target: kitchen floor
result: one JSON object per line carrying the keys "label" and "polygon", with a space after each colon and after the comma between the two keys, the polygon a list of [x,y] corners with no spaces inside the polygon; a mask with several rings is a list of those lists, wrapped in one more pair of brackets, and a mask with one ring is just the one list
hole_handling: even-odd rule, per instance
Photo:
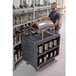
{"label": "kitchen floor", "polygon": [[39,71],[35,71],[35,70],[31,65],[27,65],[25,61],[22,60],[16,69],[17,70],[14,70],[13,76],[65,76],[65,23],[64,25],[65,21],[64,23],[65,19],[63,15],[62,19],[62,23],[60,32],[61,36],[60,48],[60,52],[59,56],[57,56],[55,61],[53,63],[49,63],[49,64],[45,66],[41,69]]}

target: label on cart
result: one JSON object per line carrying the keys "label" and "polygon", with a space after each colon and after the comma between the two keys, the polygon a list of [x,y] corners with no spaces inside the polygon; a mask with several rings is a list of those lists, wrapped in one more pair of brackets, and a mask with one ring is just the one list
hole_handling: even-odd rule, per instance
{"label": "label on cart", "polygon": [[44,58],[44,62],[46,62],[46,55]]}
{"label": "label on cart", "polygon": [[53,57],[53,53],[50,53],[50,57]]}
{"label": "label on cart", "polygon": [[56,54],[56,49],[54,52],[54,57]]}
{"label": "label on cart", "polygon": [[47,58],[50,56],[47,54],[46,57]]}
{"label": "label on cart", "polygon": [[20,59],[20,51],[18,51],[18,55]]}
{"label": "label on cart", "polygon": [[57,46],[57,40],[54,40],[54,46]]}
{"label": "label on cart", "polygon": [[45,50],[48,50],[48,44],[45,44]]}
{"label": "label on cart", "polygon": [[43,51],[43,46],[39,46],[39,53],[42,53]]}
{"label": "label on cart", "polygon": [[52,48],[53,46],[53,42],[51,42],[53,41],[49,42],[49,48]]}
{"label": "label on cart", "polygon": [[42,63],[42,58],[40,58],[39,61],[39,63]]}
{"label": "label on cart", "polygon": [[15,62],[17,62],[17,61],[18,57],[17,59],[17,54],[15,54]]}

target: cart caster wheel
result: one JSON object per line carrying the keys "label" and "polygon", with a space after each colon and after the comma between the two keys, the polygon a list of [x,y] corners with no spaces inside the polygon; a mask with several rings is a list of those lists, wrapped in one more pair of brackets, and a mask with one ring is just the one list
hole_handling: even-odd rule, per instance
{"label": "cart caster wheel", "polygon": [[39,71],[39,66],[38,69]]}
{"label": "cart caster wheel", "polygon": [[38,67],[37,66],[36,71],[39,71],[40,68]]}

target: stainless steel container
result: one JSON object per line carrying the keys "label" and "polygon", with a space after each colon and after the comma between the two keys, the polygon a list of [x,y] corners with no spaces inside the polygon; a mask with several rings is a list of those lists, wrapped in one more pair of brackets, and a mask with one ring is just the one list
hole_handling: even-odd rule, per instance
{"label": "stainless steel container", "polygon": [[40,12],[38,11],[36,11],[35,15],[35,19],[38,19],[39,17]]}
{"label": "stainless steel container", "polygon": [[19,17],[17,15],[16,24],[19,24]]}
{"label": "stainless steel container", "polygon": [[28,16],[28,20],[32,20],[33,18],[33,13],[29,13]]}
{"label": "stainless steel container", "polygon": [[30,20],[34,19],[33,18],[33,13],[30,13]]}
{"label": "stainless steel container", "polygon": [[33,2],[32,1],[34,0],[26,0],[26,4],[28,7],[32,7],[31,6]]}
{"label": "stainless steel container", "polygon": [[20,5],[23,6],[24,6],[24,1],[26,0],[20,0]]}
{"label": "stainless steel container", "polygon": [[44,0],[40,0],[40,6],[43,6],[44,4]]}
{"label": "stainless steel container", "polygon": [[27,15],[24,15],[24,19],[23,23],[25,23],[27,21],[26,16]]}
{"label": "stainless steel container", "polygon": [[40,5],[40,0],[35,0],[35,5],[38,6]]}
{"label": "stainless steel container", "polygon": [[21,16],[21,23],[24,23],[24,16]]}
{"label": "stainless steel container", "polygon": [[49,28],[54,25],[51,21],[44,21],[42,22],[35,22],[32,26],[34,29],[39,30],[45,29]]}
{"label": "stainless steel container", "polygon": [[44,0],[44,5],[46,6],[48,1],[49,0]]}
{"label": "stainless steel container", "polygon": [[19,16],[19,24],[21,24],[21,16]]}
{"label": "stainless steel container", "polygon": [[40,30],[47,27],[47,24],[45,23],[35,23],[31,26],[35,29],[38,30]]}

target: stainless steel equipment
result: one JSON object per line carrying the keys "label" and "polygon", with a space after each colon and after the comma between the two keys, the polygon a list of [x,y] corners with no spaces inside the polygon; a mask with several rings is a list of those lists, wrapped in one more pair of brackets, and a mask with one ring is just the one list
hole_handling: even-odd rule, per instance
{"label": "stainless steel equipment", "polygon": [[49,20],[49,21],[37,22],[32,25],[32,26],[35,30],[39,30],[40,31],[44,29],[48,29],[49,27],[54,26],[53,22]]}
{"label": "stainless steel equipment", "polygon": [[42,33],[42,40],[44,37],[44,33],[49,31],[47,30],[52,27],[54,27],[54,26],[53,22],[49,20],[47,22],[46,20],[42,22],[37,22],[33,23],[33,24],[30,28],[34,31],[38,33]]}

